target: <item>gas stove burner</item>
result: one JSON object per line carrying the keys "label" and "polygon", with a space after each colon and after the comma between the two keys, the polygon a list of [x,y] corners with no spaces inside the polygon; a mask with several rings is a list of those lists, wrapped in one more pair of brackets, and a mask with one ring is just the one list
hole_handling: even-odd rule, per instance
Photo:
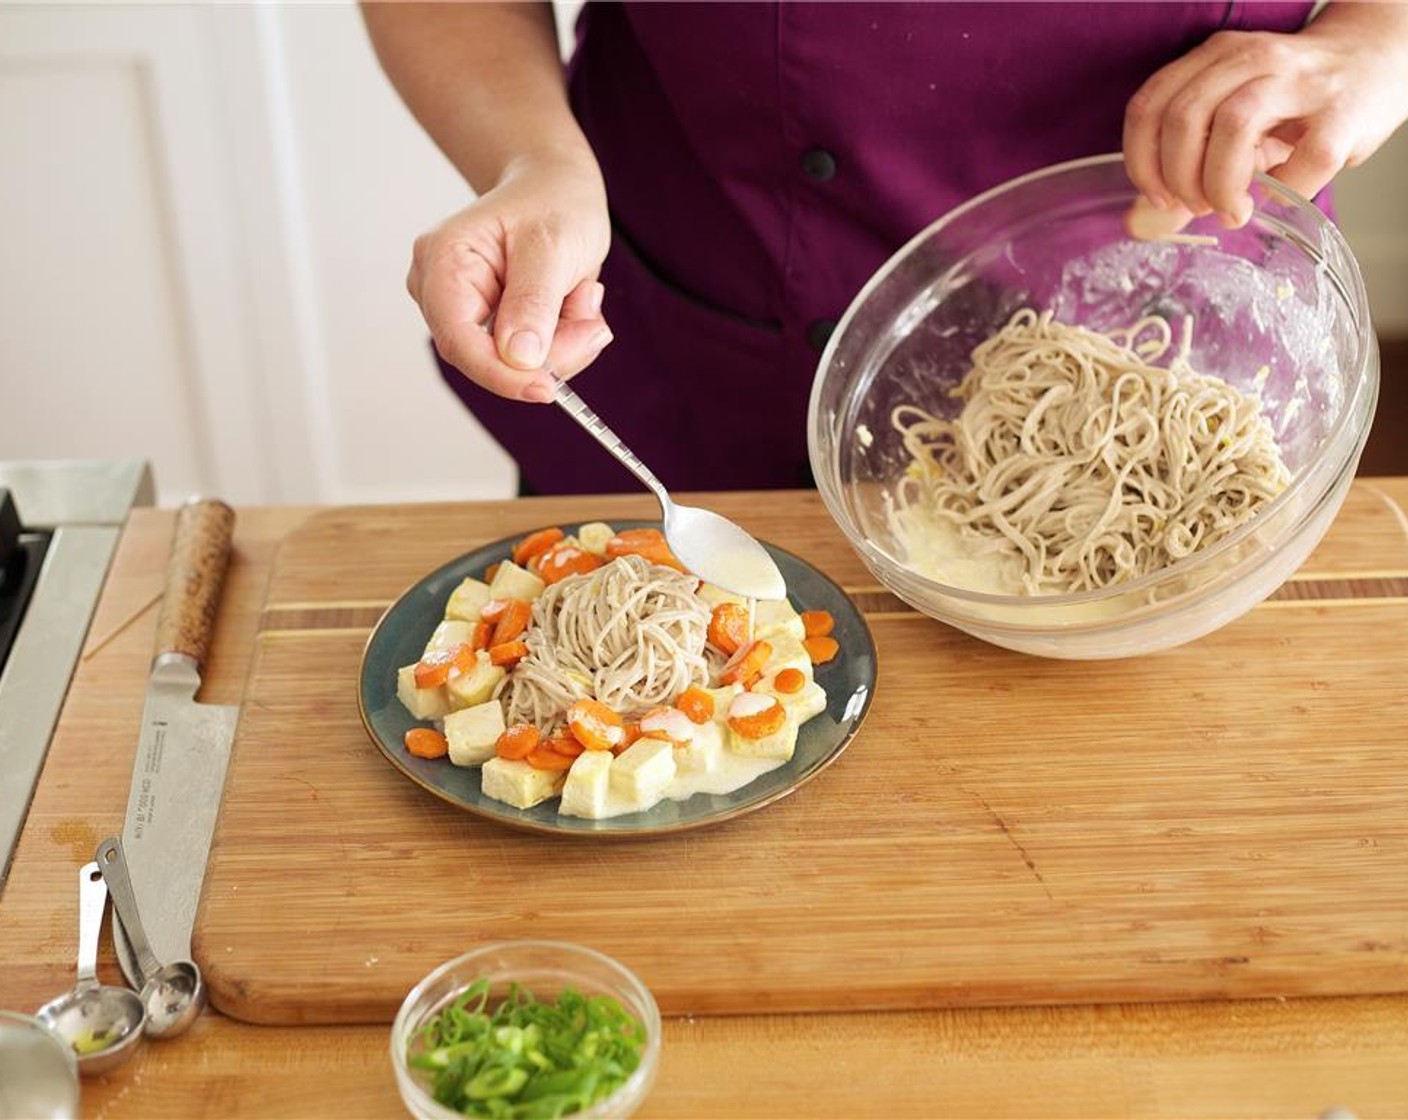
{"label": "gas stove burner", "polygon": [[0,672],[3,670],[27,607],[32,597],[50,537],[48,531],[25,531],[14,500],[8,489],[0,488]]}

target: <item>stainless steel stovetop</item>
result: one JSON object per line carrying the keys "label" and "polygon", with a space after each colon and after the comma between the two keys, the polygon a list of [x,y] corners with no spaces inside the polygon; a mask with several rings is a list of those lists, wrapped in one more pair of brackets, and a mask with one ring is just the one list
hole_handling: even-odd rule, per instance
{"label": "stainless steel stovetop", "polygon": [[122,527],[131,509],[154,502],[150,468],[140,460],[0,462],[0,890],[3,884],[24,819]]}

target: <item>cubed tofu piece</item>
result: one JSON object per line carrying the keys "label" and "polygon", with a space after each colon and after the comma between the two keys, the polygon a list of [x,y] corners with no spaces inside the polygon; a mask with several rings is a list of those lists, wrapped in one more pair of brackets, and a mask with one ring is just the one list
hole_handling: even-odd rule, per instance
{"label": "cubed tofu piece", "polygon": [[789,760],[794,754],[798,732],[798,723],[788,713],[783,725],[777,732],[759,739],[749,739],[739,735],[736,731],[729,729],[728,736],[728,747],[736,755],[754,758],[773,758]]}
{"label": "cubed tofu piece", "polygon": [[783,636],[789,637],[800,643],[805,636],[804,624],[799,614],[787,600],[758,600],[754,607],[754,637],[765,638],[772,642]]}
{"label": "cubed tofu piece", "polygon": [[712,720],[696,726],[693,738],[688,744],[674,747],[674,759],[678,772],[711,773],[718,769],[724,747],[725,724]]}
{"label": "cubed tofu piece", "polygon": [[496,756],[483,765],[481,771],[481,789],[484,795],[504,802],[516,808],[527,809],[560,794],[566,779],[566,772],[535,769],[525,761],[504,759]]}
{"label": "cubed tofu piece", "polygon": [[579,528],[576,535],[582,548],[599,556],[604,556],[608,542],[615,534],[614,528],[606,523],[598,521],[584,524]]}
{"label": "cubed tofu piece", "polygon": [[638,740],[617,757],[611,766],[610,777],[611,787],[615,793],[637,810],[649,808],[660,799],[676,772],[672,743],[661,739],[643,738]]}
{"label": "cubed tofu piece", "polygon": [[792,693],[781,693],[775,689],[775,676],[760,681],[755,687],[754,691],[775,695],[780,701],[789,714],[799,726],[824,711],[827,705],[827,698],[825,690],[811,678],[800,691]]}
{"label": "cubed tofu piece", "polygon": [[769,681],[784,668],[796,668],[810,681],[814,675],[813,666],[809,655],[800,640],[786,633],[770,635],[766,640],[770,648],[769,657],[762,670],[762,678]]}
{"label": "cubed tofu piece", "polygon": [[545,582],[535,574],[508,560],[501,562],[489,586],[490,598],[495,599],[515,598],[529,602],[535,601],[546,587]]}
{"label": "cubed tofu piece", "polygon": [[491,598],[489,584],[477,579],[465,578],[451,594],[446,604],[445,617],[450,620],[460,620],[473,624],[480,621],[482,609]]}
{"label": "cubed tofu piece", "polygon": [[474,625],[466,621],[447,618],[437,625],[425,647],[425,654],[452,649],[461,644],[472,644]]}
{"label": "cubed tofu piece", "polygon": [[577,756],[568,772],[562,791],[559,813],[597,820],[605,815],[610,786],[610,775],[614,757],[609,750],[588,750]]}
{"label": "cubed tofu piece", "polygon": [[745,597],[725,590],[702,580],[695,594],[708,605],[711,610],[721,604],[727,602],[743,604],[747,602]]}
{"label": "cubed tofu piece", "polygon": [[497,699],[485,702],[451,712],[445,716],[443,727],[448,744],[450,761],[457,766],[477,766],[494,757],[498,738],[506,730],[502,705]]}
{"label": "cubed tofu piece", "polygon": [[446,687],[418,688],[415,683],[415,664],[398,669],[397,686],[398,699],[416,720],[432,720],[442,718],[450,709]]}
{"label": "cubed tofu piece", "polygon": [[789,707],[789,712],[799,726],[824,712],[827,708],[828,698],[824,688],[812,680],[801,691],[790,698],[784,698],[784,704]]}
{"label": "cubed tofu piece", "polygon": [[476,655],[475,666],[468,672],[451,678],[445,687],[449,709],[456,710],[472,707],[484,703],[490,699],[499,683],[506,675],[506,669],[492,664],[487,651],[480,650]]}

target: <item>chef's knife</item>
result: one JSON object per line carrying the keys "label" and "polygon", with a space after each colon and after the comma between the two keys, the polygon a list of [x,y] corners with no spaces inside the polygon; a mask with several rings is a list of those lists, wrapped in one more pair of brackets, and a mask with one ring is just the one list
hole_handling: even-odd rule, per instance
{"label": "chef's knife", "polygon": [[[229,559],[234,513],[225,503],[209,499],[187,503],[178,513],[167,573],[122,839],[141,921],[158,960],[190,960],[191,933],[225,777],[238,708],[196,702],[201,670],[209,648],[221,587]],[[137,989],[143,983],[126,933],[115,921],[115,944],[124,974]]]}

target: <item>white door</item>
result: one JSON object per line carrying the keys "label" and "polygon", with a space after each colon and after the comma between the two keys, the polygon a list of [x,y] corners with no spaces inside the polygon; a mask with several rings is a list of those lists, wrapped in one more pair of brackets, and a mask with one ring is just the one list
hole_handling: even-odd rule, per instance
{"label": "white door", "polygon": [[514,487],[514,467],[439,381],[419,318],[401,286],[414,235],[469,199],[467,187],[414,126],[377,68],[354,6],[64,6],[0,7],[0,459],[142,456],[152,458],[164,502],[205,491],[239,502],[356,502],[502,496]]}

